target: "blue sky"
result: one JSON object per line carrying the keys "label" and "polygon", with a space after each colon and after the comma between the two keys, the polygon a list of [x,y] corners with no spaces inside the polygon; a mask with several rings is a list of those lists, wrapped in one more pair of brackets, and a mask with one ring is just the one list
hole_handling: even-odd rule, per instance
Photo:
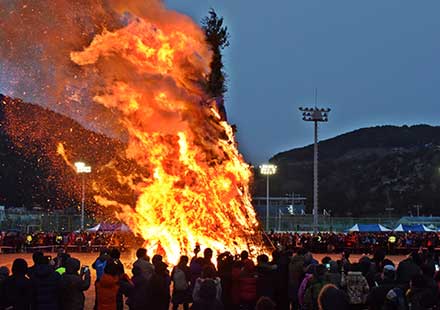
{"label": "blue sky", "polygon": [[165,0],[168,7],[184,13],[199,22],[212,6],[223,16],[231,34],[231,44],[225,55],[226,70],[229,76],[229,90],[226,99],[229,121],[237,125],[240,149],[248,160],[255,164],[259,164],[278,152],[311,143],[313,138],[312,123],[302,122],[298,107],[314,104],[314,87],[318,88],[318,101],[320,106],[332,108],[329,123],[321,125],[320,138],[327,138],[362,127],[389,124],[399,125],[424,123],[438,125],[440,117],[439,91],[440,87],[440,1],[436,0],[300,0],[255,1],[245,0]]}

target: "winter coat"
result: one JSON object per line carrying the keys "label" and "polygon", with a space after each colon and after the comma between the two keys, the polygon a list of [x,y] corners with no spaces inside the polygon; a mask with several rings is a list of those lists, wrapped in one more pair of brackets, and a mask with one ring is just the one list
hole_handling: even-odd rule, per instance
{"label": "winter coat", "polygon": [[99,281],[103,275],[104,274],[104,270],[106,266],[107,262],[108,256],[104,255],[101,255],[92,265],[92,269],[93,267],[96,271],[96,280]]}
{"label": "winter coat", "polygon": [[365,304],[369,291],[369,287],[367,281],[360,271],[359,272],[349,271],[347,275],[342,274],[341,282],[341,286],[345,288],[348,295],[350,304]]}
{"label": "winter coat", "polygon": [[288,281],[289,299],[292,300],[297,300],[298,292],[299,287],[304,276],[304,256],[300,255],[296,255],[291,258],[288,268],[289,276]]}
{"label": "winter coat", "polygon": [[325,285],[329,283],[325,278],[318,278],[312,277],[308,282],[307,288],[304,295],[303,306],[304,309],[313,310],[317,310],[318,308],[318,297],[321,290]]}
{"label": "winter coat", "polygon": [[145,271],[140,274],[134,275],[131,280],[133,284],[132,288],[129,290],[127,304],[130,310],[143,310],[152,309],[149,307],[151,300],[151,296],[150,285],[149,281],[146,276]]}
{"label": "winter coat", "polygon": [[397,282],[400,284],[404,285],[408,288],[410,280],[414,275],[422,273],[420,267],[416,264],[415,264],[411,258],[407,258],[399,263],[396,273]]}
{"label": "winter coat", "polygon": [[257,296],[257,282],[258,276],[256,273],[243,271],[240,275],[239,286],[239,293],[240,303],[252,303],[256,302]]}
{"label": "winter coat", "polygon": [[89,290],[90,284],[90,273],[88,272],[81,276],[78,273],[80,266],[80,262],[76,259],[70,258],[65,262],[66,268],[66,272],[61,276],[60,285],[60,297],[61,309],[66,310],[80,310],[84,309],[85,297],[83,291]]}
{"label": "winter coat", "polygon": [[422,310],[433,309],[435,305],[436,305],[438,300],[433,292],[430,288],[412,288],[408,291],[407,296],[407,298],[408,306],[410,310]]}
{"label": "winter coat", "polygon": [[119,282],[119,276],[113,276],[108,274],[104,274],[101,278],[99,282],[96,283],[97,301],[97,310],[117,310],[118,297],[118,292],[120,287]]}
{"label": "winter coat", "polygon": [[386,296],[390,290],[391,290],[397,286],[396,282],[393,280],[384,279],[383,283],[380,285],[371,289],[369,294],[367,298],[367,303],[369,307],[370,310],[381,310],[386,300]]}
{"label": "winter coat", "polygon": [[168,275],[168,271],[160,271],[156,270],[150,280],[151,282],[151,294],[152,298],[151,305],[151,309],[158,310],[168,310],[169,305],[170,301],[170,276]]}
{"label": "winter coat", "polygon": [[257,282],[257,298],[264,296],[268,297],[272,299],[274,298],[274,291],[276,266],[268,264],[260,264],[256,267],[256,271],[258,275]]}
{"label": "winter coat", "polygon": [[12,275],[5,280],[1,294],[0,308],[3,309],[4,306],[6,308],[11,307],[15,310],[29,310],[31,306],[32,298],[32,285],[31,280],[24,276],[16,275]]}
{"label": "winter coat", "polygon": [[32,296],[32,309],[39,310],[56,310],[60,309],[59,300],[59,291],[58,289],[60,281],[60,275],[54,271],[52,267],[48,265],[36,265],[31,276],[33,298]]}

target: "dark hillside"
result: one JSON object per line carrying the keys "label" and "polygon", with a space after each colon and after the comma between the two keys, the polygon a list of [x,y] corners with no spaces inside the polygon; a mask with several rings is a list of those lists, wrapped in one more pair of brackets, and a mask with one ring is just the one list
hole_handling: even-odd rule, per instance
{"label": "dark hillside", "polygon": [[[440,128],[426,125],[409,126],[384,126],[360,129],[319,143],[319,173],[320,207],[331,211],[335,215],[378,216],[386,213],[384,208],[394,208],[394,215],[406,215],[414,204],[423,204],[422,212],[428,215],[433,214],[440,215]],[[278,174],[273,177],[271,193],[278,195],[288,194],[293,192],[304,194],[308,199],[310,208],[312,204],[313,174],[313,144],[309,146],[280,153],[274,156],[270,161],[278,165]],[[257,176],[256,191],[258,195],[265,195],[264,180]]]}

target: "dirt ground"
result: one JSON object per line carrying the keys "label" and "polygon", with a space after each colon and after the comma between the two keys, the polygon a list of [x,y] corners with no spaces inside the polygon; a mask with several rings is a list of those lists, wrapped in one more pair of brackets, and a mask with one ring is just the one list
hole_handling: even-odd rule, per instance
{"label": "dirt ground", "polygon": [[[22,253],[18,254],[0,254],[0,266],[6,266],[10,269],[15,258],[23,258],[27,261],[29,265],[32,265],[32,254],[28,253]],[[86,298],[86,303],[85,310],[93,309],[94,297],[94,284],[96,275],[93,269],[91,270],[92,282],[91,287],[85,292]],[[78,258],[81,262],[82,266],[83,265],[91,266],[94,261],[98,255],[98,253],[71,253],[72,257]],[[132,263],[135,261],[135,256],[134,252],[124,252],[121,256],[121,261],[123,262],[126,272],[131,276]],[[340,258],[340,254],[315,254],[314,257],[319,261],[325,256],[329,256],[336,260]],[[390,256],[387,257],[394,261],[395,264],[397,264],[406,257],[404,256]],[[351,261],[357,261],[361,255],[351,255]],[[51,254],[47,253],[44,255],[50,255],[54,256],[57,254]]]}

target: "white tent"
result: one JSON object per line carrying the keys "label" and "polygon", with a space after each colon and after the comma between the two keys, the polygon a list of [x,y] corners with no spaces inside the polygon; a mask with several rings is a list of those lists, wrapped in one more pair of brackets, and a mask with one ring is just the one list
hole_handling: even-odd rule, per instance
{"label": "white tent", "polygon": [[435,232],[436,230],[428,228],[427,226],[420,224],[416,224],[408,225],[404,224],[400,224],[393,230],[396,232]]}
{"label": "white tent", "polygon": [[386,232],[391,231],[391,230],[380,224],[356,224],[347,230],[350,232]]}

